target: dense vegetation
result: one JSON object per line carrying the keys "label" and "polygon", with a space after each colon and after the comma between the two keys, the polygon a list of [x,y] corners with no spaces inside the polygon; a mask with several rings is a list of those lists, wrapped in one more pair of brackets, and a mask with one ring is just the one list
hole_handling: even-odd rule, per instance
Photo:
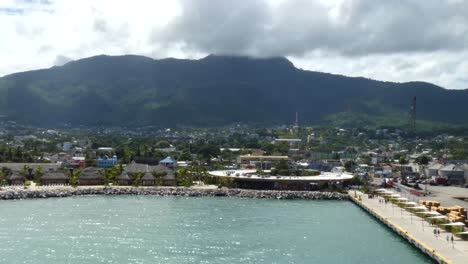
{"label": "dense vegetation", "polygon": [[[292,123],[296,112],[299,112],[300,122],[310,124],[317,123],[337,113],[349,111],[371,117],[391,117],[377,121],[406,122],[412,98],[417,97],[417,115],[419,120],[433,121],[447,123],[468,123],[468,90],[447,90],[429,83],[420,82],[400,83],[383,82],[301,70],[296,68],[285,58],[254,59],[243,57],[211,56],[198,60],[186,60],[170,59],[156,60],[139,56],[97,56],[72,62],[60,67],[14,74],[0,78],[0,115],[12,120],[41,125],[71,124],[76,125],[146,125],[151,124],[169,126],[178,124],[197,125],[219,125],[238,122],[271,124]],[[366,119],[358,119],[354,124],[366,123]]]}

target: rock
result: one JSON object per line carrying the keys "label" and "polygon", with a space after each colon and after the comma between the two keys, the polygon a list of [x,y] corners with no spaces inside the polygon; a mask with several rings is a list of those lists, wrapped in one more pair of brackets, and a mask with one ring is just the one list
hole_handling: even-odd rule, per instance
{"label": "rock", "polygon": [[53,197],[63,197],[85,195],[144,195],[167,196],[201,197],[201,196],[214,197],[234,197],[247,198],[270,199],[291,199],[314,200],[347,200],[349,195],[335,192],[299,191],[273,191],[255,190],[233,189],[224,188],[216,189],[195,189],[183,187],[159,188],[161,187],[139,187],[141,188],[122,186],[115,186],[111,187],[84,187],[74,188],[70,187],[33,191],[28,189],[16,190],[0,190],[0,200],[19,199],[44,198]]}

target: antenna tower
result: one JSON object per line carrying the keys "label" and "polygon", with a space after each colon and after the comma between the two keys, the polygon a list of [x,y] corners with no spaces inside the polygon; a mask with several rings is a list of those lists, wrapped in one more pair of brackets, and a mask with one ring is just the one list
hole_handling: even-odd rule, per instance
{"label": "antenna tower", "polygon": [[416,96],[414,96],[411,102],[410,115],[410,127],[413,132],[416,130]]}
{"label": "antenna tower", "polygon": [[296,110],[295,121],[295,127],[298,127],[299,125],[298,113]]}

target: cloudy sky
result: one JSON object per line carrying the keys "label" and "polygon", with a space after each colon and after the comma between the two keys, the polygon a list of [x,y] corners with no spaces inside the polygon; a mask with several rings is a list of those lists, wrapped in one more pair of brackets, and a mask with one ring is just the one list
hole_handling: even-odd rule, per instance
{"label": "cloudy sky", "polygon": [[201,58],[209,54],[222,54],[260,56],[287,56],[298,68],[398,82],[416,80],[431,82],[450,89],[468,88],[468,0],[260,0],[160,0],[78,0],[0,0],[0,76],[15,72],[61,65],[70,60],[101,54],[119,55],[124,54],[135,54],[153,57]]}

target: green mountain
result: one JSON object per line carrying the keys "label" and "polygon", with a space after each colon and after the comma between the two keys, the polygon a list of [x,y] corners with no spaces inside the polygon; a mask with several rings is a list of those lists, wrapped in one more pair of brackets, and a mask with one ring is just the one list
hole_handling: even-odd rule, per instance
{"label": "green mountain", "polygon": [[412,99],[417,96],[417,118],[421,120],[449,123],[468,123],[468,90],[448,90],[429,83],[421,82],[395,83],[378,81],[362,78],[353,78],[325,73],[300,70],[285,58],[267,58],[263,59],[229,56],[211,56],[198,60],[169,59],[155,60],[143,56],[123,56],[97,56],[71,62],[59,67],[13,74],[0,78],[0,114],[12,120],[42,125],[70,124],[75,125],[173,125],[177,124],[192,125],[219,125],[237,122],[251,122],[269,124],[293,123],[297,111],[301,123],[313,124],[324,120],[331,115],[347,111],[381,117],[390,116],[407,120]]}

